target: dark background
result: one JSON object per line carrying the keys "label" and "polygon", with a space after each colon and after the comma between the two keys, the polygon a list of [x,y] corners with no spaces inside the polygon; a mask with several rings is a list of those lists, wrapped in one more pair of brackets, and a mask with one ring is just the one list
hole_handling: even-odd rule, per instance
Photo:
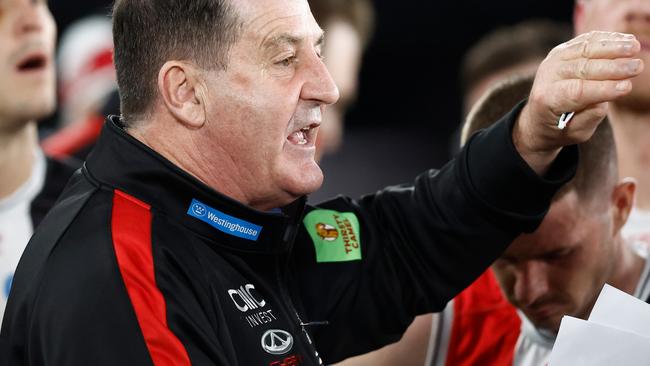
{"label": "dark background", "polygon": [[[430,167],[441,167],[449,158],[451,134],[457,127],[461,118],[460,92],[458,78],[458,67],[462,56],[469,46],[492,29],[531,18],[546,18],[570,23],[573,1],[469,0],[443,1],[403,0],[374,0],[376,15],[376,32],[365,56],[360,77],[359,99],[347,116],[345,137],[342,150],[334,155],[326,156],[322,164],[326,179],[322,190],[311,196],[315,201],[339,193],[355,196],[394,183],[408,182],[418,173]],[[110,1],[88,0],[84,1],[52,0],[50,6],[61,31],[73,20],[92,11],[110,14]]]}
{"label": "dark background", "polygon": [[354,196],[373,191],[389,184],[410,182],[415,175],[431,167],[440,168],[450,157],[451,135],[461,122],[461,103],[458,70],[463,54],[475,42],[496,27],[517,23],[528,18],[544,18],[566,22],[571,22],[573,1],[462,0],[450,1],[374,0],[378,21],[375,36],[367,51],[360,77],[360,88],[358,103],[348,114],[345,137],[342,150],[336,154],[325,158],[322,164],[326,179],[322,190],[311,197],[318,201],[337,193]]}

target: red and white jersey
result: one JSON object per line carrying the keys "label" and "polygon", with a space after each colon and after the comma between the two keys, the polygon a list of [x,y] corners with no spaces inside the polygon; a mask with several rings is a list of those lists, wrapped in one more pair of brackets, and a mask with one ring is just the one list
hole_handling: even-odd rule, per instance
{"label": "red and white jersey", "polygon": [[[492,271],[488,270],[471,285],[450,302],[443,312],[434,317],[434,326],[431,332],[436,341],[430,343],[428,362],[429,366],[543,366],[548,364],[555,339],[554,333],[538,329],[520,312],[505,299]],[[647,261],[633,296],[647,301],[650,297],[650,261]]]}

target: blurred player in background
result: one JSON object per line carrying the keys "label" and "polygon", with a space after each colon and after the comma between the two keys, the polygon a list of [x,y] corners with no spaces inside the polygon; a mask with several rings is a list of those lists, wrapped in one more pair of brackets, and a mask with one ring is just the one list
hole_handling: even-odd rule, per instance
{"label": "blurred player in background", "polygon": [[[650,72],[647,67],[641,75],[633,79],[634,87],[632,93],[623,98],[609,103],[608,117],[612,124],[618,152],[621,175],[635,178],[638,182],[636,200],[628,222],[624,229],[624,235],[638,241],[636,246],[643,251],[648,251],[644,244],[650,237]],[[575,4],[574,20],[575,32],[580,33],[597,29],[624,32],[635,34],[641,42],[642,48],[639,56],[647,65],[650,60],[650,0],[577,0]]]}
{"label": "blurred player in background", "polygon": [[72,173],[73,168],[45,156],[38,144],[37,120],[52,114],[56,105],[56,85],[54,57],[56,26],[45,1],[17,0],[0,1],[0,238],[0,318],[4,311],[15,268],[34,229],[54,203]]}

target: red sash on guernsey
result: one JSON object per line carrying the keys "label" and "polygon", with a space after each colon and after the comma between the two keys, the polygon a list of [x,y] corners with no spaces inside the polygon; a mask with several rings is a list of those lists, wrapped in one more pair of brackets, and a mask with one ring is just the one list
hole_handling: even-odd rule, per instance
{"label": "red sash on guernsey", "polygon": [[520,332],[521,321],[515,309],[504,297],[491,269],[489,269],[470,286],[453,299],[453,318],[445,366],[489,366],[512,365],[516,345]]}

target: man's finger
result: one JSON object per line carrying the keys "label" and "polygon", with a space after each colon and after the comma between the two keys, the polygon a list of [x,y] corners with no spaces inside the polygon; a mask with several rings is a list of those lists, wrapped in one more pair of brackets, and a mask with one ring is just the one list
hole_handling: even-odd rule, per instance
{"label": "man's finger", "polygon": [[639,74],[643,71],[644,67],[642,60],[638,59],[622,58],[610,60],[611,59],[593,59],[581,58],[579,59],[563,62],[560,66],[558,72],[559,79],[607,80],[621,80],[630,78]]}
{"label": "man's finger", "polygon": [[628,33],[603,31],[602,31],[596,30],[581,34],[570,40],[566,42],[567,44],[580,43],[584,41],[590,41],[613,40],[627,40],[635,38],[634,34]]}
{"label": "man's finger", "polygon": [[559,56],[560,60],[573,60],[582,58],[599,59],[604,59],[627,58],[635,56],[640,51],[641,47],[639,41],[634,37],[629,39],[612,39],[590,40],[584,40],[581,42],[566,43],[555,48],[553,53]]}
{"label": "man's finger", "polygon": [[[577,113],[567,126],[561,133],[566,135],[567,138],[579,141],[585,141],[592,135],[595,129],[603,120],[607,116],[608,107],[608,103],[601,103],[589,107]],[[554,125],[553,128],[557,128]],[[566,142],[568,145],[569,141]]]}
{"label": "man's finger", "polygon": [[599,103],[612,101],[630,92],[632,88],[632,84],[630,79],[620,80],[606,80],[602,81],[575,79],[558,81],[559,87],[555,102],[553,108],[559,114],[569,111],[578,111]]}
{"label": "man's finger", "polygon": [[594,30],[594,31],[583,33],[566,42],[579,42],[585,40],[617,39],[627,39],[634,38],[634,34],[630,33],[616,32]]}

